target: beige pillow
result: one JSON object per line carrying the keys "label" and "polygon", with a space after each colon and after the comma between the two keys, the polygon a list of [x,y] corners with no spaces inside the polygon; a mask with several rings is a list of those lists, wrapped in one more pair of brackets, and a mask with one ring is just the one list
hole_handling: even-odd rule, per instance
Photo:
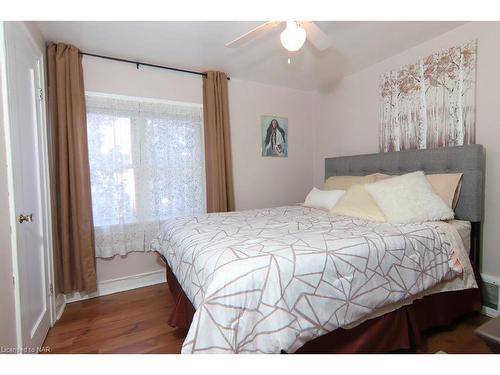
{"label": "beige pillow", "polygon": [[349,216],[371,221],[384,222],[386,221],[385,217],[369,193],[367,192],[362,184],[353,184],[339,200],[335,206],[330,212],[334,214]]}
{"label": "beige pillow", "polygon": [[448,173],[446,174],[436,174],[426,175],[427,179],[431,185],[435,193],[439,195],[445,202],[450,208],[455,209],[458,203],[462,182],[463,173]]}
{"label": "beige pillow", "polygon": [[324,186],[324,190],[347,190],[354,184],[362,184],[376,182],[380,176],[385,176],[378,173],[374,173],[376,174],[372,174],[364,176],[333,176],[328,178],[325,182]]}

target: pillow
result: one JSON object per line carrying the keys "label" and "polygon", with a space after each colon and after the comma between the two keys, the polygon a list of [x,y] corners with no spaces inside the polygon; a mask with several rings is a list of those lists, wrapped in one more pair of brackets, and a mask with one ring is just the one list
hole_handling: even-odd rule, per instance
{"label": "pillow", "polygon": [[395,223],[407,223],[433,221],[453,219],[454,215],[453,210],[433,191],[432,187],[422,171],[419,171],[399,176],[373,183],[365,185],[365,189],[371,194],[385,216],[388,222]]}
{"label": "pillow", "polygon": [[362,184],[353,184],[339,200],[335,207],[329,212],[335,214],[354,217],[371,221],[384,222],[386,221],[385,217],[373,199],[370,194],[368,194]]}
{"label": "pillow", "polygon": [[462,182],[463,173],[449,173],[445,174],[436,174],[426,175],[427,178],[433,189],[450,208],[455,209],[458,203]]}
{"label": "pillow", "polygon": [[377,182],[383,180],[394,177],[393,175],[389,175],[380,173],[376,173],[375,176],[376,176],[375,181],[372,182]]}
{"label": "pillow", "polygon": [[[427,179],[431,185],[433,190],[450,208],[455,209],[458,203],[462,182],[463,173],[448,173],[446,174],[434,174],[426,175]],[[377,174],[376,181],[372,182],[377,182],[384,179],[390,178],[395,176],[383,174]]]}
{"label": "pillow", "polygon": [[372,174],[364,176],[334,176],[330,177],[325,181],[324,188],[326,190],[332,190],[336,189],[341,190],[346,190],[350,188],[354,184],[362,184],[376,182],[377,178],[380,174],[376,173],[377,174]]}
{"label": "pillow", "polygon": [[311,191],[307,196],[305,200],[304,205],[309,207],[322,208],[329,210],[335,206],[340,197],[344,195],[345,191],[343,190],[320,190],[314,187]]}

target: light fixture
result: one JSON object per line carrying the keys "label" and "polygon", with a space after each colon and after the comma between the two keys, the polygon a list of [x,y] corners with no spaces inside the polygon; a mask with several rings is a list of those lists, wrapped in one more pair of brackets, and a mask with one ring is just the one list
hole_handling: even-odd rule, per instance
{"label": "light fixture", "polygon": [[300,26],[298,22],[294,21],[287,21],[285,30],[283,30],[280,36],[281,43],[285,49],[292,52],[297,51],[302,47],[305,42],[306,38],[306,31]]}

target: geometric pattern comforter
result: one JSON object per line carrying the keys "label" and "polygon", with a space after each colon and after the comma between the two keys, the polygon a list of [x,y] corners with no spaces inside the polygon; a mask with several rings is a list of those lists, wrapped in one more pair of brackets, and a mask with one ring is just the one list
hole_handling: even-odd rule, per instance
{"label": "geometric pattern comforter", "polygon": [[371,222],[331,214],[321,210],[299,206],[287,206],[226,213],[207,214],[167,221],[150,247],[164,256],[180,284],[196,310],[192,323],[182,349],[182,353],[278,353],[282,350],[292,353],[308,341],[339,328],[352,325],[380,308],[416,295],[443,281],[452,279],[462,273],[462,268],[456,258],[444,227],[438,223],[410,224],[397,225]]}

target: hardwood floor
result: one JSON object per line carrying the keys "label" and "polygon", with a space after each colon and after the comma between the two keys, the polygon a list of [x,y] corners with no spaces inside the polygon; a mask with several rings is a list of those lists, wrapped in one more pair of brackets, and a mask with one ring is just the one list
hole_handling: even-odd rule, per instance
{"label": "hardwood floor", "polygon": [[67,305],[62,317],[49,332],[44,345],[50,347],[50,353],[179,353],[187,331],[173,329],[166,322],[173,305],[173,301],[166,284],[156,285],[74,303]]}
{"label": "hardwood floor", "polygon": [[[180,329],[174,329],[168,326],[167,319],[173,306],[173,300],[165,283],[70,304],[68,304],[61,318],[49,332],[43,346],[50,347],[50,353],[179,353],[187,331]],[[489,319],[481,314],[475,314],[464,319],[454,326],[444,330],[436,330],[428,334],[425,346],[416,353],[435,353],[440,350],[449,353],[491,353],[487,346],[473,334],[474,329]]]}
{"label": "hardwood floor", "polygon": [[492,352],[486,344],[473,333],[475,329],[491,318],[478,313],[463,319],[453,326],[445,329],[436,329],[426,334],[426,342],[424,347],[418,349],[416,353],[431,354],[441,351],[451,354],[491,354]]}

